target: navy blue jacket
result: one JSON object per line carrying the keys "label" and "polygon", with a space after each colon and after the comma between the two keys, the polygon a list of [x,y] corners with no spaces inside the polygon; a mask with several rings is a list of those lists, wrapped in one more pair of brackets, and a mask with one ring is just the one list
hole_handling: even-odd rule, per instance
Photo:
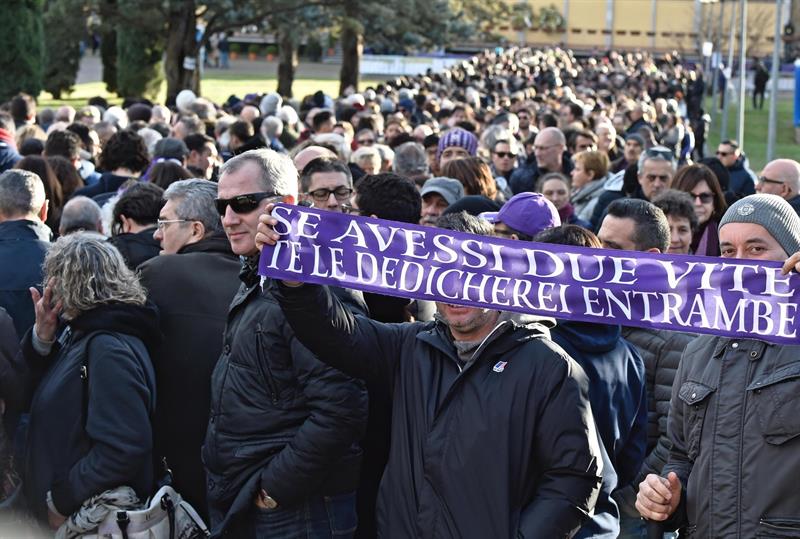
{"label": "navy blue jacket", "polygon": [[[618,485],[628,485],[636,476],[646,455],[647,434],[647,405],[644,362],[636,349],[621,336],[621,326],[559,321],[551,331],[552,337],[585,371],[589,379],[589,395],[596,424],[605,449],[618,477]],[[599,518],[604,500],[610,501],[610,492],[601,490],[593,523],[604,529],[604,522]]]}
{"label": "navy blue jacket", "polygon": [[0,142],[0,173],[4,172],[14,167],[22,158],[14,147],[13,147],[6,142]]}
{"label": "navy blue jacket", "polygon": [[442,321],[388,324],[353,315],[324,287],[308,285],[292,289],[280,285],[276,294],[284,313],[299,339],[325,362],[366,381],[371,389],[384,391],[392,403],[391,444],[389,459],[380,487],[377,505],[378,536],[384,538],[551,538],[571,536],[583,523],[594,506],[600,481],[596,433],[589,411],[586,374],[535,326],[519,325],[510,319],[499,324],[483,342],[465,367],[460,362],[448,328]]}
{"label": "navy blue jacket", "polygon": [[[28,389],[33,392],[26,444],[23,482],[26,500],[32,512],[42,520],[47,516],[46,493],[51,490],[55,507],[65,516],[74,513],[85,500],[106,490],[124,485],[132,487],[143,501],[152,494],[154,470],[151,421],[155,406],[155,376],[148,349],[154,348],[160,339],[157,310],[153,305],[141,307],[127,304],[107,304],[87,311],[71,321],[49,355],[41,356],[33,348],[30,331],[23,341],[23,352],[26,364]],[[81,369],[85,362],[88,374],[86,381],[81,378]]]}
{"label": "navy blue jacket", "polygon": [[[513,194],[517,194],[523,192],[530,192],[535,191],[538,179],[549,171],[538,167],[534,154],[531,154],[524,163],[515,169],[508,181],[509,187]],[[565,175],[569,176],[574,166],[570,155],[567,151],[562,156],[562,171]]]}
{"label": "navy blue jacket", "polygon": [[746,157],[742,154],[733,165],[728,168],[730,178],[728,191],[734,193],[740,198],[748,195],[755,194],[755,187],[756,179],[754,173],[745,166]]}
{"label": "navy blue jacket", "polygon": [[39,287],[43,281],[42,264],[49,245],[50,230],[43,223],[27,220],[14,220],[0,223],[0,306],[6,310],[13,320],[19,340],[34,323],[34,308],[28,287]]}

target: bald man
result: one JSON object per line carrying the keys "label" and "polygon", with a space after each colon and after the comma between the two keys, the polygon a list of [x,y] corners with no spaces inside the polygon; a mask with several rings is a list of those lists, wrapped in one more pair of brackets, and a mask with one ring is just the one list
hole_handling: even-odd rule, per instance
{"label": "bald man", "polygon": [[772,161],[766,165],[758,179],[756,189],[758,193],[772,194],[780,196],[789,202],[789,203],[798,215],[800,215],[800,163],[791,159],[778,159]]}
{"label": "bald man", "polygon": [[245,105],[242,109],[239,115],[240,119],[244,121],[250,122],[252,124],[256,118],[260,117],[260,111],[257,107],[250,105]]}
{"label": "bald man", "polygon": [[338,159],[338,157],[335,153],[328,149],[320,146],[311,145],[303,149],[294,156],[293,160],[296,170],[301,174],[307,164],[314,159],[321,157],[329,157],[333,159]]}
{"label": "bald man", "polygon": [[573,166],[570,156],[566,151],[566,139],[561,130],[556,127],[546,127],[536,137],[534,144],[534,150],[523,165],[517,168],[511,176],[509,183],[511,189],[514,194],[534,191],[539,177],[549,172],[559,172],[567,175],[571,173]]}

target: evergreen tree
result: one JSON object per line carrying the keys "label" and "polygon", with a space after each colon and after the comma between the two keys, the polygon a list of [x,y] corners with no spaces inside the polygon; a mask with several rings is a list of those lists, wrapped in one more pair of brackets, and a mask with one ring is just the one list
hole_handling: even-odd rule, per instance
{"label": "evergreen tree", "polygon": [[46,6],[43,18],[45,49],[45,60],[43,84],[45,90],[50,93],[56,98],[60,98],[63,92],[70,92],[75,83],[79,66],[80,54],[80,41],[84,34],[85,22],[82,11],[82,2],[78,0],[51,0]]}
{"label": "evergreen tree", "polygon": [[[121,24],[117,29],[117,56],[116,60],[117,76],[117,93],[124,97],[146,97],[155,98],[159,91],[163,78],[162,58],[164,49],[163,40],[163,34],[144,33],[141,29]],[[154,28],[159,28],[160,15],[156,10],[136,12],[139,19],[146,25],[149,18]],[[130,13],[135,11],[126,9],[130,3],[132,8],[137,5],[136,0],[119,0],[120,11]]]}
{"label": "evergreen tree", "polygon": [[8,100],[19,92],[24,92],[37,97],[42,88],[42,78],[44,58],[42,19],[42,8],[43,0],[1,0],[0,5],[0,21],[4,21],[3,30],[0,34],[0,102]]}

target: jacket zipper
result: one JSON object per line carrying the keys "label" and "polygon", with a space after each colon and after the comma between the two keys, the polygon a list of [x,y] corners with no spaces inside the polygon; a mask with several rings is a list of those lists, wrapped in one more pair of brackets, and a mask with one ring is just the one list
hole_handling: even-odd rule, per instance
{"label": "jacket zipper", "polygon": [[[277,396],[278,394],[277,388],[275,384],[272,371],[267,358],[262,349],[262,342],[261,338],[263,333],[263,329],[261,324],[257,322],[256,336],[257,362],[259,371],[267,384],[269,388],[271,399],[273,404],[277,404],[278,400]],[[266,367],[267,373],[263,372]]]}

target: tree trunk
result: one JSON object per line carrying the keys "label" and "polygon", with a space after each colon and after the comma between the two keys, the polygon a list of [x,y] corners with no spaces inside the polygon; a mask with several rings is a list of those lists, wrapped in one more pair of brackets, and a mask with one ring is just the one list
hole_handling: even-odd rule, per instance
{"label": "tree trunk", "polygon": [[358,9],[353,0],[348,0],[345,4],[345,12],[346,16],[342,24],[342,29],[341,42],[343,55],[340,73],[340,82],[339,95],[344,95],[348,87],[352,87],[356,91],[358,91],[359,81],[359,66],[361,55],[363,51],[363,27],[356,18]]}
{"label": "tree trunk", "polygon": [[293,97],[292,87],[295,76],[295,71],[298,64],[297,48],[294,36],[294,30],[288,25],[278,29],[278,66],[277,70],[278,82],[277,93],[286,98]]}
{"label": "tree trunk", "polygon": [[199,48],[195,38],[196,32],[195,0],[183,0],[171,4],[168,19],[167,42],[165,54],[165,71],[167,82],[167,104],[172,105],[178,93],[184,89],[190,89],[199,94]]}

